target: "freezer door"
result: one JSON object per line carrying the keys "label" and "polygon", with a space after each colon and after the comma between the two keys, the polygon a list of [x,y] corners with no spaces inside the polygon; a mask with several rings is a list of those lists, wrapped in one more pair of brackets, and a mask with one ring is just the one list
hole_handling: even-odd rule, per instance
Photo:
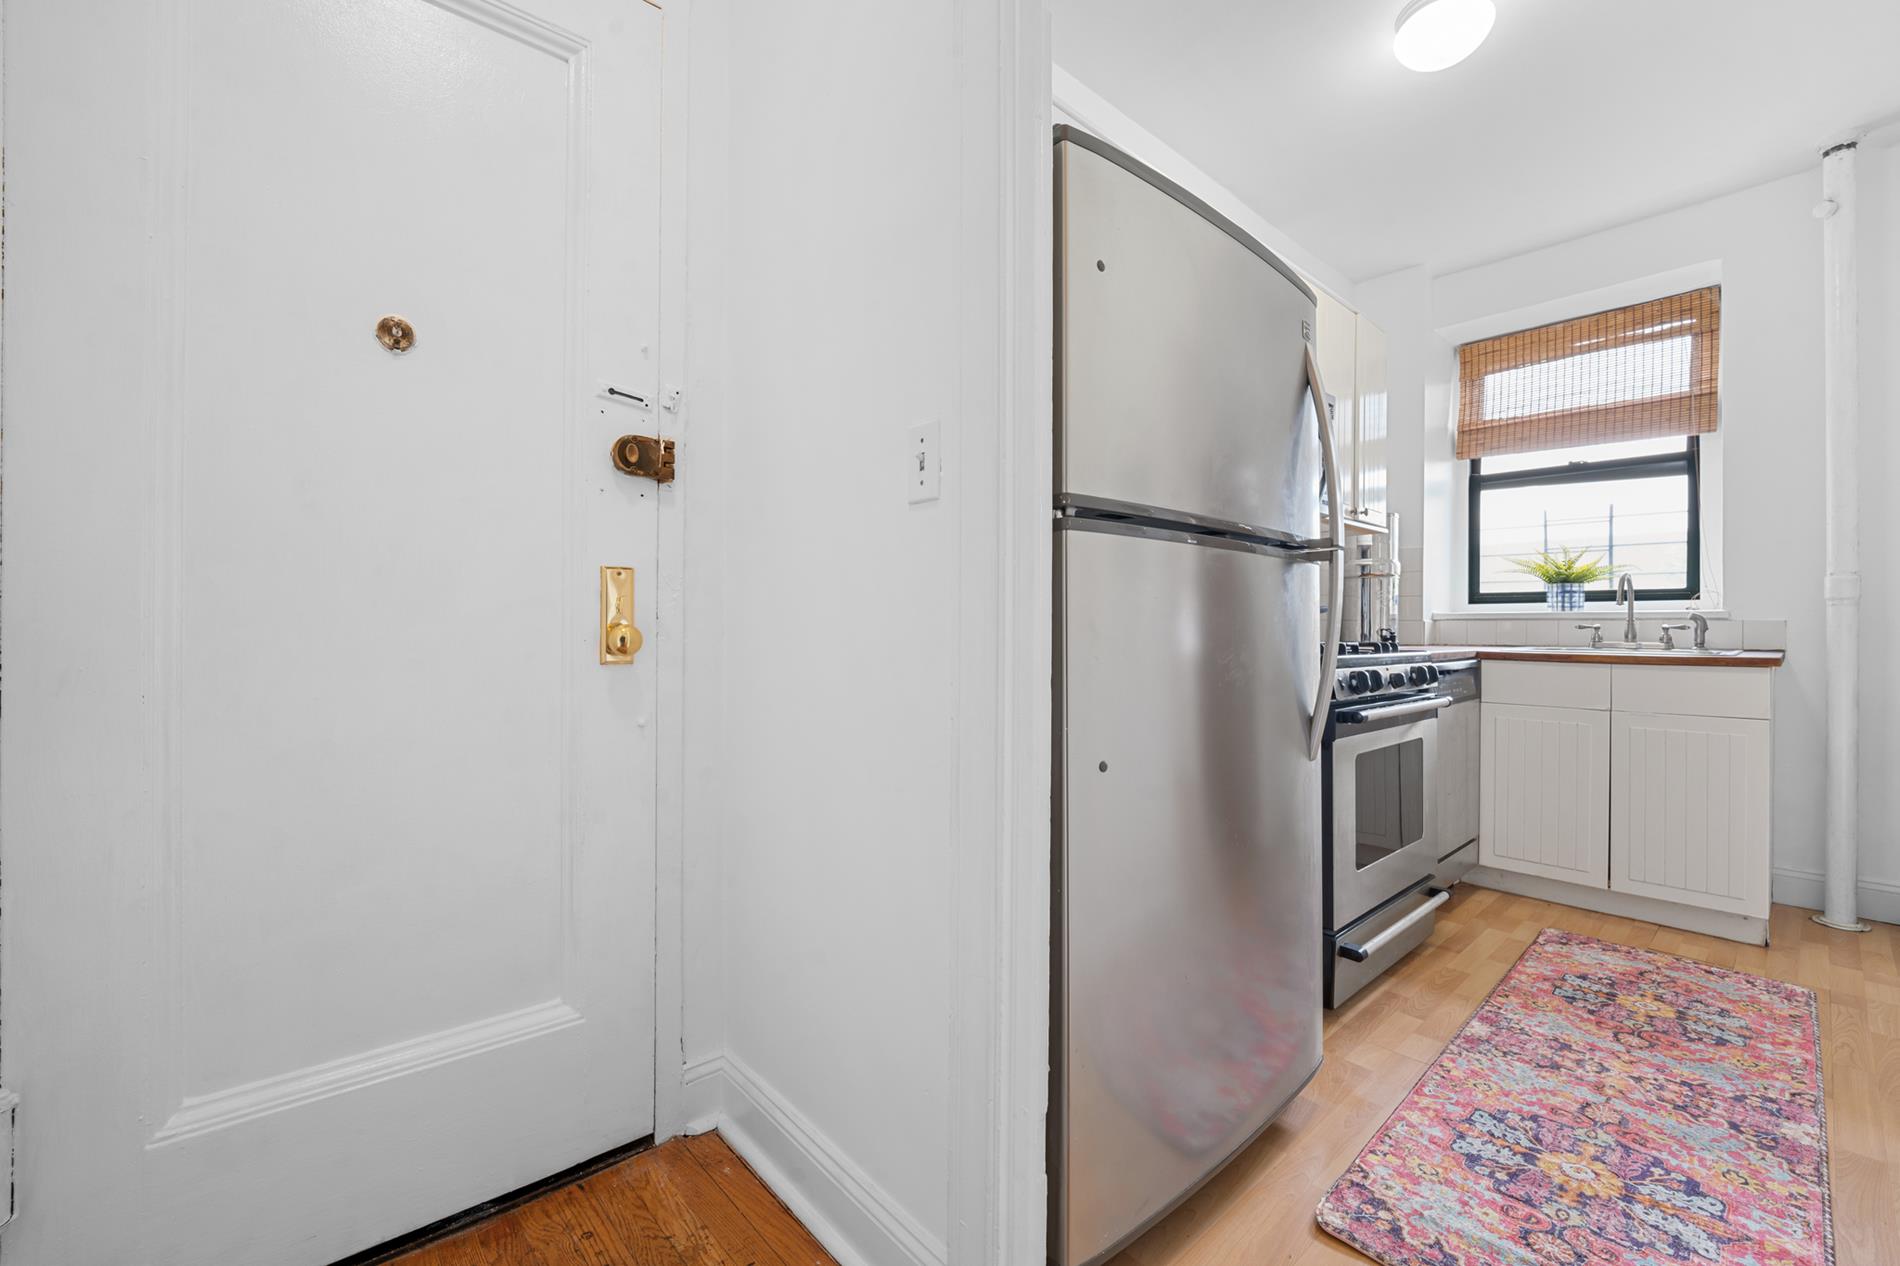
{"label": "freezer door", "polygon": [[1264,552],[1112,524],[1067,519],[1057,531],[1057,770],[1053,1133],[1053,1260],[1064,1266],[1097,1261],[1168,1210],[1262,1129],[1317,1068],[1321,1055],[1320,770],[1305,757],[1305,723],[1317,672],[1316,570]]}
{"label": "freezer door", "polygon": [[1056,491],[1059,503],[1112,508],[1147,507],[1181,522],[1240,526],[1268,535],[1311,540],[1318,532],[1320,474],[1317,425],[1305,376],[1303,336],[1316,316],[1313,299],[1247,238],[1124,160],[1066,141],[1057,145],[1057,298]]}

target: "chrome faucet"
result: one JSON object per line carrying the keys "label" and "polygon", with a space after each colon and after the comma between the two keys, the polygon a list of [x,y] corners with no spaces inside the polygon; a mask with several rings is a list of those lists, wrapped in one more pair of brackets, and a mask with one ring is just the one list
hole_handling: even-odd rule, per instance
{"label": "chrome faucet", "polygon": [[1639,641],[1636,619],[1636,587],[1631,573],[1625,572],[1618,579],[1615,590],[1615,602],[1626,603],[1627,614],[1624,641],[1632,645]]}
{"label": "chrome faucet", "polygon": [[1709,625],[1707,618],[1700,614],[1691,612],[1690,617],[1694,631],[1693,640],[1693,647],[1698,650],[1706,650]]}

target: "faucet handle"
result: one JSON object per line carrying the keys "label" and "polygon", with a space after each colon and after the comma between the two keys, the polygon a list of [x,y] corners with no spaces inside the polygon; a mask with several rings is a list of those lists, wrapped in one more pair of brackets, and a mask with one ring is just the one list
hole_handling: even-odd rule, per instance
{"label": "faucet handle", "polygon": [[1671,650],[1676,649],[1672,635],[1673,631],[1688,630],[1694,628],[1692,624],[1684,623],[1682,624],[1663,624],[1661,631],[1661,644],[1664,649]]}
{"label": "faucet handle", "polygon": [[1598,623],[1579,623],[1573,626],[1579,630],[1590,630],[1592,634],[1591,645],[1593,649],[1601,647],[1603,642],[1602,633],[1602,625]]}

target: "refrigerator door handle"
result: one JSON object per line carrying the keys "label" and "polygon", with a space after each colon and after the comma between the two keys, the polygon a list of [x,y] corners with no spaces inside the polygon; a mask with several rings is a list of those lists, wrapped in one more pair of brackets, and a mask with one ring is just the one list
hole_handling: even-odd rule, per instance
{"label": "refrigerator door handle", "polygon": [[1322,650],[1322,667],[1309,726],[1309,760],[1318,761],[1326,728],[1337,660],[1343,613],[1344,571],[1344,494],[1340,481],[1333,436],[1325,404],[1326,398],[1313,345],[1309,340],[1305,345],[1305,368],[1319,430],[1323,463],[1329,498],[1328,531],[1323,547],[1331,556],[1331,595],[1328,604],[1328,626]]}

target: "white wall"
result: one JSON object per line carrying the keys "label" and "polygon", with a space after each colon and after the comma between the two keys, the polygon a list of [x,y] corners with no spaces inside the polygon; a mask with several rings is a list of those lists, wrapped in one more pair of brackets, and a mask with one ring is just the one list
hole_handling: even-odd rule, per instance
{"label": "white wall", "polygon": [[[997,315],[1005,268],[1018,265],[1046,304],[1047,266],[1004,255],[1009,211],[1033,211],[1034,183],[1009,205],[994,185],[1011,144],[1047,145],[1047,52],[1039,45],[1029,107],[1006,128],[998,106],[1017,48],[1009,3],[695,0],[693,40],[692,364],[679,460],[688,516],[685,810],[685,1095],[677,1126],[716,1124],[846,1263],[965,1260],[950,1202],[980,1199],[987,1156],[951,1157],[964,1018],[986,988],[959,964],[964,866],[977,851],[995,848],[1010,788],[996,770],[999,688],[1007,476],[1001,478],[1007,341]],[[909,427],[941,424],[942,499],[908,504]],[[1046,552],[1047,476],[1042,474],[1028,522]],[[1047,447],[1047,387],[1023,432]],[[1031,914],[1046,928],[1047,896],[1030,891]],[[1047,876],[1047,792],[1037,835]],[[1046,786],[1047,758],[1026,757]],[[978,1090],[997,1100],[997,1069]],[[1038,688],[1046,734],[1047,670]]]}
{"label": "white wall", "polygon": [[[1723,286],[1722,541],[1724,606],[1739,618],[1787,622],[1787,664],[1777,675],[1774,838],[1777,899],[1817,906],[1822,853],[1825,648],[1823,628],[1821,231],[1811,212],[1821,194],[1816,170],[1535,252],[1433,279],[1413,271],[1360,284],[1361,299],[1392,340],[1393,430],[1418,425],[1424,433],[1408,445],[1394,444],[1394,496],[1431,502],[1429,531],[1450,536],[1449,343],[1438,333],[1489,318],[1715,263]],[[1900,288],[1900,164],[1890,149],[1863,152],[1864,464],[1865,631],[1871,638],[1863,714],[1863,907],[1871,915],[1900,920],[1900,791],[1888,775],[1900,753],[1900,683],[1877,668],[1881,632],[1900,616],[1900,523],[1889,509],[1900,470],[1900,448],[1889,436],[1900,368],[1890,307]],[[1455,551],[1428,549],[1427,589],[1445,610],[1460,594]],[[1418,323],[1420,288],[1430,288],[1429,323]],[[1421,464],[1401,471],[1395,460],[1408,447]]]}
{"label": "white wall", "polygon": [[702,132],[695,142],[723,156],[723,240],[700,257],[724,282],[721,381],[695,387],[697,415],[712,429],[702,393],[717,390],[720,422],[716,510],[694,514],[686,568],[717,604],[690,613],[692,650],[711,671],[689,673],[689,842],[717,839],[718,1011],[688,994],[690,1057],[720,1051],[819,1132],[940,1244],[945,1236],[949,841],[955,789],[956,463],[948,468],[944,501],[910,507],[901,477],[907,426],[935,418],[955,446],[955,174],[949,5],[791,6],[733,3],[721,50],[708,47],[705,3],[695,33],[705,59],[726,58],[726,136]]}

